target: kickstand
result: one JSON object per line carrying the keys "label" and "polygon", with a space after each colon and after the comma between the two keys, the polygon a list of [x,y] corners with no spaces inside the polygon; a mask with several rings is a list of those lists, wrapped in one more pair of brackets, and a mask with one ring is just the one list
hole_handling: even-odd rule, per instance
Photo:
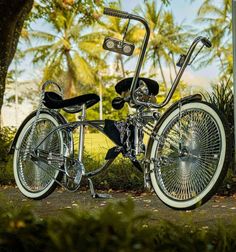
{"label": "kickstand", "polygon": [[112,198],[112,196],[108,194],[103,194],[97,193],[95,192],[92,180],[89,178],[88,177],[89,186],[92,198],[100,198],[107,199]]}

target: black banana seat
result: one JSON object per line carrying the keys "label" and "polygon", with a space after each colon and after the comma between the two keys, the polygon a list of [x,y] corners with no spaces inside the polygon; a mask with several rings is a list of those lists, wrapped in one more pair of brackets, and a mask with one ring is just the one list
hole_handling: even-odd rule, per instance
{"label": "black banana seat", "polygon": [[87,109],[88,108],[94,105],[100,101],[100,99],[98,95],[94,94],[86,94],[67,99],[63,99],[60,95],[54,92],[45,92],[44,100],[43,102],[45,106],[51,109],[63,109],[67,112],[74,113],[76,113],[82,110],[82,105],[85,105]]}

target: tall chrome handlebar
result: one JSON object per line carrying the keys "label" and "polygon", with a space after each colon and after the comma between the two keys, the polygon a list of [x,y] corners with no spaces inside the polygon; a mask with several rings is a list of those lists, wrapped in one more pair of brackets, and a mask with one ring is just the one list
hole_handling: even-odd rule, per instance
{"label": "tall chrome handlebar", "polygon": [[[104,14],[107,15],[121,18],[126,19],[135,20],[141,22],[144,26],[146,31],[141,48],[141,50],[134,74],[130,90],[131,90],[131,98],[135,97],[134,96],[134,94],[137,84],[138,78],[140,74],[140,73],[144,58],[148,43],[150,35],[150,29],[148,24],[146,20],[143,18],[137,15],[134,15],[130,13],[117,10],[109,8],[104,8]],[[134,103],[136,103],[135,101],[134,99]]]}
{"label": "tall chrome handlebar", "polygon": [[189,63],[193,53],[198,43],[201,41],[205,46],[210,47],[211,47],[211,42],[206,38],[202,36],[199,36],[193,41],[187,53],[184,61],[182,66],[179,70],[173,83],[164,101],[163,102],[159,104],[155,103],[150,103],[138,101],[134,95],[132,98],[134,101],[135,105],[142,105],[151,107],[156,108],[161,108],[163,107],[169,102],[173,95],[176,89],[183,74],[185,69]]}
{"label": "tall chrome handlebar", "polygon": [[204,44],[206,40],[209,41],[207,38],[200,36],[196,38],[191,45],[186,55],[186,57],[182,66],[179,70],[173,83],[170,90],[169,91],[165,99],[162,103],[158,104],[150,104],[149,106],[156,108],[161,108],[163,107],[169,102],[173,95],[176,89],[183,74],[185,70],[185,69],[189,63],[193,53],[197,45],[200,41]]}
{"label": "tall chrome handlebar", "polygon": [[201,41],[203,45],[207,47],[211,47],[211,43],[206,37],[200,36],[195,39],[192,43],[187,53],[184,61],[181,67],[178,72],[170,90],[169,91],[165,99],[162,103],[159,104],[155,103],[143,102],[136,99],[135,94],[138,78],[139,77],[144,58],[148,43],[150,35],[150,29],[148,24],[146,20],[138,15],[134,15],[130,13],[117,10],[109,8],[104,8],[104,14],[112,16],[126,19],[135,20],[140,22],[144,25],[146,32],[143,41],[140,54],[138,59],[131,86],[130,90],[131,92],[131,98],[132,102],[136,105],[142,105],[155,108],[161,108],[163,107],[169,102],[173,95],[176,89],[183,74],[185,69],[189,63],[192,55],[198,43]]}

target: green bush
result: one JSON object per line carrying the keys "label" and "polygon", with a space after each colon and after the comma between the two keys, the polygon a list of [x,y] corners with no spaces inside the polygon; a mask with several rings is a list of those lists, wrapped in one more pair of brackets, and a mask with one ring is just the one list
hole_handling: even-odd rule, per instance
{"label": "green bush", "polygon": [[10,147],[11,144],[16,132],[16,129],[12,127],[4,127],[0,129],[0,161],[5,161],[5,163],[8,159],[8,154]]}
{"label": "green bush", "polygon": [[13,168],[12,166],[13,160],[13,156],[9,156],[7,162],[0,162],[0,185],[5,184],[13,184],[14,182]]}
{"label": "green bush", "polygon": [[64,251],[82,251],[96,252],[94,251],[109,252],[149,251],[172,252],[179,251],[183,252],[196,251],[212,251],[217,252],[236,251],[236,223],[227,226],[221,225],[210,227],[206,229],[192,225],[178,225],[162,220],[153,224],[147,213],[136,213],[133,201],[129,199],[125,202],[121,202],[114,204],[109,204],[106,208],[95,211],[88,212],[81,209],[68,210],[59,216],[42,219],[34,216],[30,210],[25,208],[21,209],[14,207],[0,207],[0,251]]}
{"label": "green bush", "polygon": [[[102,173],[97,176],[93,177],[92,179],[97,190],[98,189],[102,189],[125,190],[143,190],[143,175],[130,161],[130,160],[121,156],[116,159],[107,170],[103,171]],[[84,159],[85,161],[84,165],[88,171],[90,171],[101,166],[101,161],[95,161],[91,156],[87,154]]]}
{"label": "green bush", "polygon": [[47,222],[35,217],[32,212],[29,208],[22,208],[16,207],[12,205],[9,206],[4,199],[1,199],[2,203],[0,209],[0,223],[1,221],[0,230],[0,251],[5,252],[12,251],[16,252],[25,251],[43,251],[45,247],[44,243],[45,243],[47,239],[47,235],[44,233],[47,229]]}
{"label": "green bush", "polygon": [[234,103],[233,92],[232,85],[233,87],[232,81],[228,80],[223,80],[218,84],[212,86],[212,92],[209,92],[204,95],[203,95],[206,100],[211,103],[215,105],[222,113],[226,118],[228,122],[231,129],[233,129],[234,125]]}
{"label": "green bush", "polygon": [[9,150],[14,137],[16,132],[16,129],[12,127],[2,127],[0,131],[0,184],[12,183],[13,181],[12,159],[12,156],[8,155]]}
{"label": "green bush", "polygon": [[[234,139],[234,101],[233,90],[232,88],[233,84],[230,78],[228,79],[227,80],[226,78],[221,80],[219,84],[216,84],[212,86],[212,92],[209,92],[204,95],[205,100],[212,104],[216,106],[225,118],[229,127],[230,131],[226,133],[229,134],[229,139],[232,139],[232,154],[231,161],[234,159],[235,148]],[[228,167],[234,169],[234,164],[231,162],[230,167]]]}

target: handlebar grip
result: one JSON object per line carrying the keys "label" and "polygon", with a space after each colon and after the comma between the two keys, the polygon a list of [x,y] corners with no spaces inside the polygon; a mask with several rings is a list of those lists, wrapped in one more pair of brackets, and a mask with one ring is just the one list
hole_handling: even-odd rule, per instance
{"label": "handlebar grip", "polygon": [[128,12],[125,12],[118,10],[105,7],[104,10],[103,14],[104,13],[106,15],[112,16],[120,18],[127,19],[131,16],[130,15]]}
{"label": "handlebar grip", "polygon": [[207,38],[205,37],[204,36],[201,40],[201,41],[206,47],[210,48],[212,45],[211,41]]}

